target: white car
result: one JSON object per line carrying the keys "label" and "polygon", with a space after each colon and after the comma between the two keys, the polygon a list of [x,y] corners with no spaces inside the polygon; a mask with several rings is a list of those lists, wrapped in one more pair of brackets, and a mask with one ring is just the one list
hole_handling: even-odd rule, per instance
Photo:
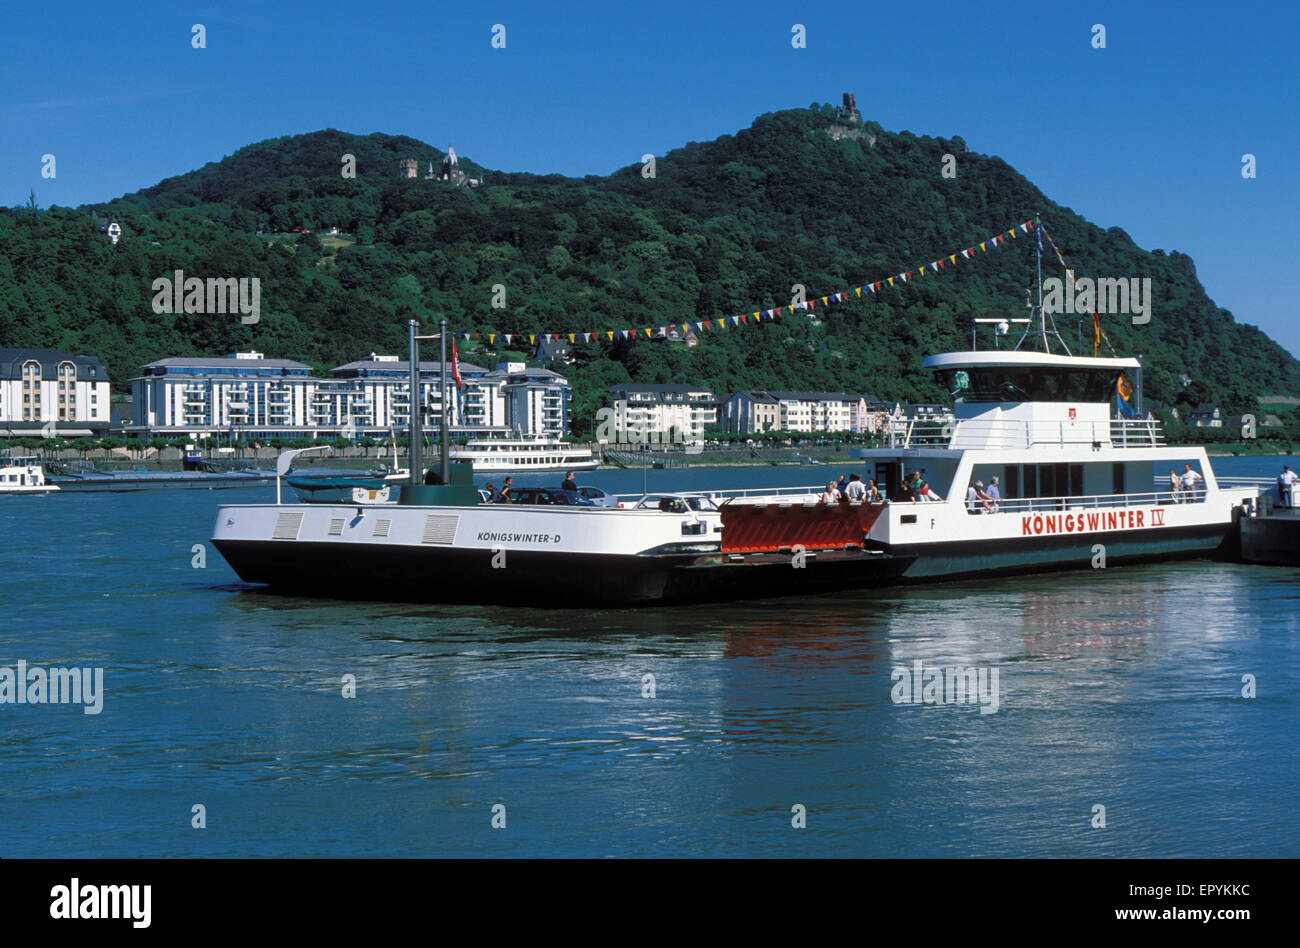
{"label": "white car", "polygon": [[614,496],[599,488],[590,486],[578,487],[577,492],[597,506],[618,507],[619,505]]}

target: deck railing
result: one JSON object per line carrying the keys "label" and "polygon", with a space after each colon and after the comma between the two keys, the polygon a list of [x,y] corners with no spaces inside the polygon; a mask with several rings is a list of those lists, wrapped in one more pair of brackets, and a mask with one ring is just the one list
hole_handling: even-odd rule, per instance
{"label": "deck railing", "polygon": [[[697,495],[709,497],[720,503],[726,500],[770,497],[777,498],[779,502],[817,503],[825,489],[825,484],[808,486],[713,490],[709,489],[692,489],[649,491],[649,495]],[[617,502],[635,502],[646,496],[646,492],[612,495]]]}
{"label": "deck railing", "polygon": [[[1043,498],[1013,498],[1000,500],[989,508],[984,507],[984,501],[954,501],[967,507],[968,512],[975,514],[999,513],[1054,512],[1076,512],[1089,510],[1156,506],[1206,502],[1207,496],[1203,489],[1175,494],[1168,490],[1163,491],[1077,496],[1062,496]],[[925,506],[908,502],[906,507]]]}
{"label": "deck railing", "polygon": [[993,449],[1026,449],[1036,447],[1094,446],[1108,445],[1115,448],[1157,447],[1165,444],[1163,433],[1157,420],[1118,420],[1087,422],[967,419],[942,424],[933,422],[895,421],[889,423],[889,447],[898,449],[963,447]]}

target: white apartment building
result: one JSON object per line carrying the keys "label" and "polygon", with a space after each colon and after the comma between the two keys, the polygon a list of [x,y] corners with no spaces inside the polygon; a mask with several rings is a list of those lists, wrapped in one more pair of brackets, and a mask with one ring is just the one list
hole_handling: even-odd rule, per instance
{"label": "white apartment building", "polygon": [[50,349],[0,348],[0,436],[9,437],[45,436],[76,437],[104,434],[111,422],[110,379],[105,368],[95,356],[73,355]]}
{"label": "white apartment building", "polygon": [[699,438],[708,427],[718,422],[717,396],[705,387],[682,384],[662,385],[627,383],[607,388],[613,402],[615,440],[620,442],[669,441]]}
{"label": "white apartment building", "polygon": [[858,432],[870,430],[869,400],[866,396],[832,392],[742,391],[734,394],[724,403],[725,429],[732,433],[760,433],[773,430],[804,433],[827,432]]}
{"label": "white apartment building", "polygon": [[[313,377],[310,366],[291,360],[266,358],[261,352],[243,352],[220,358],[187,357],[162,359],[144,366],[142,375],[132,380],[134,425],[150,434],[237,434],[242,437],[362,435],[382,435],[392,428],[406,428],[410,421],[409,363],[395,356],[375,355],[331,369],[330,378]],[[568,433],[568,380],[550,372],[545,379],[530,377],[544,370],[530,370],[525,366],[500,366],[496,372],[468,363],[458,363],[463,388],[449,378],[449,427],[459,433],[499,433],[517,429],[529,433]],[[422,361],[419,368],[424,424],[433,429],[442,421],[441,381],[444,365]],[[560,414],[536,412],[512,416],[513,393],[531,387],[548,391],[550,398],[536,397],[549,409],[558,402]],[[537,428],[544,417],[548,428]]]}

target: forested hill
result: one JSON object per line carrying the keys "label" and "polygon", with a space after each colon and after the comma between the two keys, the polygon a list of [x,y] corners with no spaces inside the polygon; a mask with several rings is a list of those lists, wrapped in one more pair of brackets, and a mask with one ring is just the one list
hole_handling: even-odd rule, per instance
{"label": "forested hill", "polygon": [[[1151,277],[1154,300],[1150,324],[1134,327],[1127,317],[1105,317],[1103,326],[1119,354],[1144,356],[1147,399],[1215,402],[1226,410],[1252,410],[1257,394],[1300,394],[1300,363],[1254,327],[1239,324],[1205,295],[1191,259],[1177,252],[1143,251],[1120,229],[1101,230],[1052,201],[1000,159],[967,152],[963,141],[886,132],[874,123],[844,123],[829,105],[762,115],[747,130],[659,155],[651,178],[636,163],[607,177],[570,178],[484,170],[462,158],[461,167],[484,185],[458,188],[422,178],[430,160],[438,169],[443,152],[412,138],[324,131],[252,144],[229,157],[102,206],[0,211],[0,344],[91,352],[106,360],[118,388],[146,362],[167,355],[216,354],[249,348],[327,368],[374,352],[404,352],[404,320],[449,317],[457,331],[526,333],[637,328],[727,316],[789,303],[794,283],[817,297],[912,269],[1040,214],[1078,276]],[[753,387],[866,391],[887,398],[938,399],[919,363],[926,353],[969,346],[971,316],[1020,316],[1034,274],[1033,239],[1023,239],[875,297],[765,324],[706,334],[697,348],[640,341],[579,345],[577,366],[562,367],[575,385],[575,430],[584,431],[607,386],[623,380],[705,383],[724,393]],[[180,268],[189,276],[259,277],[263,317],[252,326],[231,317],[153,314],[151,281]],[[523,353],[487,348],[485,338],[462,347],[462,358],[487,366]],[[285,235],[300,227],[341,229],[341,238]],[[100,229],[111,214],[125,234],[114,248]],[[396,177],[401,158],[418,159],[421,178]],[[1075,317],[1057,317],[1072,347],[1078,337]],[[491,309],[493,285],[505,285],[507,308]],[[341,175],[344,154],[356,156],[356,178]],[[1051,252],[1044,257],[1044,277],[1061,273]],[[948,153],[956,159],[955,179],[940,174]]]}

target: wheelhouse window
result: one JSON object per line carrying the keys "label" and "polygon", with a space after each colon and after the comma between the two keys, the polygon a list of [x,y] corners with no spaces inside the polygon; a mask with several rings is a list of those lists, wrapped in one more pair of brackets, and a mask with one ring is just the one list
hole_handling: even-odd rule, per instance
{"label": "wheelhouse window", "polygon": [[970,402],[1024,402],[1028,401],[1071,402],[1108,402],[1114,390],[1118,376],[1110,372],[1093,369],[998,366],[941,370],[936,374],[957,403]]}

